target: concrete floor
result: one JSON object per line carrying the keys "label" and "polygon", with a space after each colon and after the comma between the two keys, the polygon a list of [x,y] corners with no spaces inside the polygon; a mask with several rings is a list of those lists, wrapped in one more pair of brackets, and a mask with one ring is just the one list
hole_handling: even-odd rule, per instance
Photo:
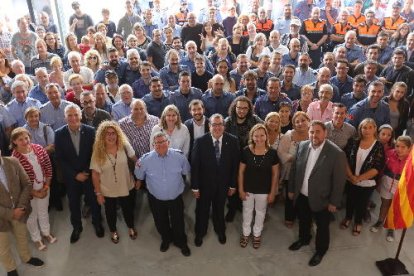
{"label": "concrete floor", "polygon": [[[35,268],[19,263],[18,270],[20,275],[41,276],[80,275],[149,275],[153,276],[164,275],[290,275],[381,275],[375,265],[375,261],[395,256],[401,231],[396,233],[396,241],[390,243],[385,240],[385,230],[372,234],[365,224],[361,236],[353,237],[350,230],[339,230],[338,223],[343,217],[343,211],[335,215],[338,220],[331,224],[331,245],[327,254],[319,266],[310,268],[307,264],[314,251],[314,241],[297,252],[291,252],[287,248],[297,237],[297,223],[291,231],[283,225],[283,206],[279,204],[269,210],[262,237],[262,247],[256,251],[251,245],[244,249],[239,246],[239,238],[241,227],[241,216],[239,212],[234,222],[227,225],[227,243],[223,245],[219,244],[211,225],[202,247],[197,249],[194,245],[194,215],[195,201],[187,190],[185,195],[186,209],[186,225],[190,248],[192,252],[191,257],[183,257],[178,248],[173,246],[165,253],[159,252],[160,238],[155,228],[146,197],[141,192],[137,198],[136,227],[138,231],[138,239],[134,241],[129,240],[126,226],[123,221],[118,221],[118,229],[121,241],[116,245],[110,241],[106,224],[104,224],[107,233],[104,238],[98,239],[89,220],[84,222],[84,230],[79,241],[72,246],[69,242],[71,230],[66,205],[64,212],[51,211],[50,218],[52,232],[57,236],[59,242],[49,246],[46,252],[39,252],[33,247],[34,256],[42,258],[46,264],[43,268]],[[414,230],[408,230],[400,258],[410,272],[414,274]],[[379,207],[372,214],[375,221]],[[374,198],[379,201],[377,193]],[[3,276],[4,270],[0,270]]]}

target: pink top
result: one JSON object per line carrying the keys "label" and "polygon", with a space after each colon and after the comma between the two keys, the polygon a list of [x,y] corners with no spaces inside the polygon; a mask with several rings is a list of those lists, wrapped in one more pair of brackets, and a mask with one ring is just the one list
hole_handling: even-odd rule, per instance
{"label": "pink top", "polygon": [[323,113],[322,115],[320,107],[320,102],[319,100],[313,102],[309,104],[307,111],[307,113],[311,120],[319,120],[323,122],[327,122],[332,120],[333,114],[333,103],[330,101],[327,106],[327,107]]}

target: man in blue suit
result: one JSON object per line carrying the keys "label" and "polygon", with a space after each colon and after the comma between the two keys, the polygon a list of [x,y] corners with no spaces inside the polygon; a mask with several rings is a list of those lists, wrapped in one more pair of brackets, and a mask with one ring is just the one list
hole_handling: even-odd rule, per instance
{"label": "man in blue suit", "polygon": [[67,192],[71,217],[70,217],[73,230],[70,240],[71,244],[77,242],[83,229],[81,219],[81,211],[80,204],[81,195],[84,193],[90,205],[92,213],[92,220],[97,237],[104,237],[104,230],[101,223],[101,214],[99,205],[97,203],[96,198],[91,180],[89,167],[91,158],[93,145],[95,137],[95,129],[81,123],[81,109],[76,105],[68,105],[64,111],[67,124],[56,130],[55,135],[56,159],[61,165],[63,176],[67,185]]}

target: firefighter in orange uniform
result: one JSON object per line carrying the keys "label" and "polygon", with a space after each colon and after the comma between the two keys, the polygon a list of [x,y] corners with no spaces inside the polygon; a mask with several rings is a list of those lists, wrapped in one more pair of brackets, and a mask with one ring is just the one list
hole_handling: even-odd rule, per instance
{"label": "firefighter in orange uniform", "polygon": [[267,39],[269,39],[270,33],[274,28],[274,24],[272,20],[267,18],[266,12],[265,8],[261,7],[260,9],[259,7],[259,15],[257,20],[255,23],[256,27],[256,31],[264,33]]}
{"label": "firefighter in orange uniform", "polygon": [[352,14],[349,16],[348,21],[353,28],[357,28],[357,26],[361,23],[365,22],[366,19],[365,18],[364,14],[362,14],[363,3],[362,0],[356,0],[354,5],[354,9]]}
{"label": "firefighter in orange uniform", "polygon": [[384,17],[384,19],[381,25],[383,32],[384,30],[387,34],[392,35],[397,29],[401,24],[406,22],[406,19],[400,15],[401,9],[402,6],[400,2],[395,2],[392,6],[392,13],[390,17]]}
{"label": "firefighter in orange uniform", "polygon": [[321,62],[322,52],[322,47],[328,38],[328,33],[326,21],[320,18],[320,8],[314,7],[311,13],[311,18],[305,20],[302,25],[300,32],[302,34],[306,37],[309,48],[308,53],[312,60],[312,68],[318,68]]}
{"label": "firefighter in orange uniform", "polygon": [[337,45],[345,42],[344,38],[347,31],[351,30],[352,28],[348,21],[349,13],[348,11],[344,9],[345,10],[341,10],[338,16],[338,20],[332,26],[330,37],[330,50],[333,50],[335,47]]}
{"label": "firefighter in orange uniform", "polygon": [[374,11],[370,10],[365,13],[366,21],[363,23],[359,24],[356,30],[358,43],[363,47],[365,48],[375,43],[378,35],[381,30],[381,26],[377,24],[373,23],[375,22],[375,16]]}

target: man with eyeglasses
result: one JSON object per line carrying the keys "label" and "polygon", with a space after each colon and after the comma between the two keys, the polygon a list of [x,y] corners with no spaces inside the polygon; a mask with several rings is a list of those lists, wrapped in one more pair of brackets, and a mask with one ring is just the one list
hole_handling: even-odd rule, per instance
{"label": "man with eyeglasses", "polygon": [[87,14],[82,12],[80,8],[80,5],[78,1],[74,1],[71,5],[74,11],[74,13],[69,19],[70,32],[74,32],[77,37],[77,40],[79,44],[81,41],[82,36],[86,35],[88,27],[94,26],[94,23],[91,17]]}
{"label": "man with eyeglasses", "polygon": [[225,227],[224,208],[226,197],[234,195],[236,191],[237,176],[240,154],[239,143],[236,137],[226,132],[225,131],[223,115],[215,113],[210,118],[210,133],[207,133],[195,140],[191,155],[191,186],[193,195],[197,200],[196,204],[195,241],[195,246],[200,247],[203,242],[203,238],[207,233],[209,221],[210,208],[212,205],[212,218],[214,229],[218,237],[218,241],[222,244],[226,243]]}
{"label": "man with eyeglasses", "polygon": [[160,247],[160,252],[166,252],[169,248],[171,241],[175,245],[180,248],[183,256],[190,256],[191,252],[187,244],[187,237],[185,232],[184,213],[184,205],[182,195],[185,186],[183,176],[190,174],[190,165],[184,154],[180,151],[175,149],[169,148],[169,141],[165,132],[158,132],[154,135],[153,142],[154,150],[144,155],[139,159],[138,164],[135,169],[135,175],[138,180],[138,188],[145,179],[148,191],[148,198],[149,204],[157,230],[161,237],[162,241]]}
{"label": "man with eyeglasses", "polygon": [[102,122],[107,120],[111,120],[111,116],[107,111],[97,108],[96,109],[96,104],[95,97],[92,92],[88,91],[86,91],[81,93],[80,100],[82,108],[82,116],[81,123],[94,127],[96,131],[97,129],[101,123]]}

